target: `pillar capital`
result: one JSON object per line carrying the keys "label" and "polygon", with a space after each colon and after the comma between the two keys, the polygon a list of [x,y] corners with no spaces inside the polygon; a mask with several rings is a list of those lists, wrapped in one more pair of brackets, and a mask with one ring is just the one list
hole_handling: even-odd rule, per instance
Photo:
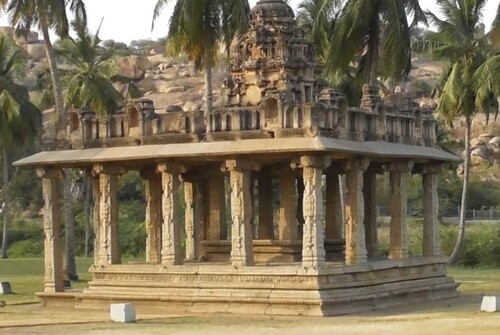
{"label": "pillar capital", "polygon": [[443,172],[443,165],[439,163],[429,163],[431,164],[426,164],[422,166],[422,173],[423,175],[430,174],[442,174]]}
{"label": "pillar capital", "polygon": [[91,173],[95,176],[100,175],[98,174],[117,175],[121,175],[126,173],[126,169],[120,166],[112,165],[111,165],[98,164],[93,166]]}
{"label": "pillar capital", "polygon": [[414,164],[414,162],[412,161],[402,161],[398,162],[393,162],[388,165],[387,169],[391,172],[411,172],[413,168]]}
{"label": "pillar capital", "polygon": [[348,160],[348,161],[344,163],[344,169],[346,172],[349,171],[355,171],[362,172],[366,171],[370,163],[369,159],[356,159],[352,160]]}
{"label": "pillar capital", "polygon": [[291,164],[292,169],[303,168],[309,167],[312,168],[327,169],[331,164],[331,159],[330,157],[322,156],[301,156],[299,160],[294,160]]}
{"label": "pillar capital", "polygon": [[62,169],[50,167],[42,167],[36,169],[36,173],[39,178],[59,179],[62,179],[64,176]]}
{"label": "pillar capital", "polygon": [[180,174],[185,172],[186,171],[185,167],[181,164],[177,162],[162,162],[157,164],[157,171],[161,173],[176,174]]}
{"label": "pillar capital", "polygon": [[261,167],[260,168],[260,164],[256,162],[251,160],[238,158],[239,159],[230,159],[225,161],[222,167],[222,171],[259,171]]}

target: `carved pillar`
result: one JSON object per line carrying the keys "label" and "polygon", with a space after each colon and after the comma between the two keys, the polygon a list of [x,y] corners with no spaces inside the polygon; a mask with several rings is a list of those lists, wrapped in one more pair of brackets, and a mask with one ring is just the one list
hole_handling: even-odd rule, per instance
{"label": "carved pillar", "polygon": [[347,161],[345,165],[347,191],[345,208],[346,214],[346,265],[362,263],[367,261],[367,255],[364,224],[364,208],[363,185],[363,175],[369,164],[369,160],[365,159]]}
{"label": "carved pillar", "polygon": [[61,241],[61,215],[60,211],[61,207],[60,199],[61,195],[59,180],[63,178],[63,174],[61,170],[57,169],[41,168],[37,170],[37,174],[42,180],[42,187],[44,203],[43,213],[44,229],[44,263],[45,267],[44,288],[44,292],[64,292],[63,275],[63,249]]}
{"label": "carved pillar", "polygon": [[339,181],[339,169],[331,168],[326,171],[326,207],[325,220],[326,218],[325,237],[327,240],[332,239],[342,239],[343,237],[342,205]]}
{"label": "carved pillar", "polygon": [[390,175],[391,203],[390,239],[390,244],[389,259],[403,259],[408,258],[409,254],[408,249],[407,222],[406,223],[407,205],[407,196],[406,189],[407,179],[413,166],[413,162],[399,162],[393,163],[389,166]]}
{"label": "carved pillar", "polygon": [[215,171],[209,176],[208,185],[208,203],[209,207],[208,211],[208,220],[205,233],[206,240],[214,241],[227,239],[227,232],[225,220],[225,196],[224,175],[219,171]]}
{"label": "carved pillar", "polygon": [[193,260],[198,259],[199,255],[200,227],[200,223],[202,212],[199,183],[184,181],[185,211],[185,224],[186,246],[186,260]]}
{"label": "carved pillar", "polygon": [[280,197],[279,224],[279,240],[296,240],[298,237],[298,229],[296,217],[297,205],[297,200],[295,178],[294,171],[288,166],[284,166],[280,171],[279,183]]}
{"label": "carved pillar", "polygon": [[146,212],[145,219],[147,237],[146,244],[146,262],[151,263],[161,263],[161,253],[162,247],[161,243],[162,235],[161,231],[162,219],[162,176],[153,168],[141,171],[141,174],[145,181]]}
{"label": "carved pillar", "polygon": [[323,170],[330,165],[330,159],[319,156],[303,156],[300,160],[300,165],[303,170],[304,189],[303,200],[303,208],[305,224],[304,223],[303,234],[302,265],[307,268],[318,268],[321,264],[325,262],[324,237],[324,229],[323,220],[324,216],[323,195],[321,188]]}
{"label": "carved pillar", "polygon": [[163,217],[161,263],[164,265],[179,265],[183,264],[180,236],[179,205],[179,199],[178,192],[180,184],[179,175],[181,172],[181,165],[174,163],[160,163],[158,166],[158,170],[161,174],[162,180],[162,188],[163,192],[162,197],[162,211]]}
{"label": "carved pillar", "polygon": [[[94,194],[99,197],[98,209],[99,213],[98,218],[98,226],[96,235],[99,239],[96,250],[97,256],[95,261],[96,265],[120,264],[121,260],[118,236],[118,225],[119,211],[117,198],[118,186],[118,176],[123,173],[123,169],[117,167],[100,165],[95,165],[92,171],[94,178],[98,178],[98,185],[99,191],[94,190]],[[97,186],[95,181],[95,188]]]}
{"label": "carved pillar", "polygon": [[100,213],[101,193],[100,189],[99,176],[94,173],[91,173],[92,179],[93,205],[93,219],[94,241],[94,265],[98,265],[99,263],[100,237]]}
{"label": "carved pillar", "polygon": [[232,238],[231,251],[231,261],[234,266],[249,266],[254,264],[253,251],[253,246],[252,242],[253,234],[251,222],[252,213],[250,187],[251,180],[250,175],[251,166],[249,162],[242,160],[228,160],[225,164],[230,173],[231,195]]}
{"label": "carved pillar", "polygon": [[439,175],[442,171],[442,165],[427,165],[423,167],[422,178],[423,187],[424,215],[423,238],[423,256],[441,256],[441,250],[439,230],[439,222],[438,218],[439,208],[439,201],[437,187]]}
{"label": "carved pillar", "polygon": [[258,239],[274,239],[273,214],[273,187],[271,171],[269,167],[259,170],[258,181],[259,211],[259,222]]}
{"label": "carved pillar", "polygon": [[363,184],[364,209],[365,213],[364,219],[365,237],[367,253],[368,258],[372,258],[376,255],[378,244],[377,219],[376,189],[376,178],[377,172],[375,166],[369,166],[366,172],[364,173]]}

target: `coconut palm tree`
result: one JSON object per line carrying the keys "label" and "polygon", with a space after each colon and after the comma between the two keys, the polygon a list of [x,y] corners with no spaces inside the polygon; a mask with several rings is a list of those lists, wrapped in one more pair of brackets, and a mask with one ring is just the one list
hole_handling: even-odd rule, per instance
{"label": "coconut palm tree", "polygon": [[16,83],[16,79],[25,71],[25,61],[21,52],[11,39],[1,35],[0,40],[0,146],[2,150],[3,172],[3,184],[2,191],[4,204],[3,209],[3,234],[1,252],[1,258],[7,258],[8,238],[8,231],[10,224],[10,207],[11,203],[9,186],[10,182],[9,173],[9,151],[15,147],[23,146],[27,142],[35,137],[41,119],[39,110],[30,102],[27,90],[22,86]]}
{"label": "coconut palm tree", "polygon": [[[169,53],[176,55],[183,51],[195,64],[196,69],[204,68],[205,75],[206,115],[212,112],[213,108],[212,85],[212,67],[217,58],[220,42],[225,43],[227,50],[234,37],[246,31],[248,23],[248,15],[250,8],[247,0],[176,0],[174,10],[169,23],[169,30],[167,40],[167,49]],[[171,2],[170,0],[158,0],[153,13],[153,24],[167,4]]]}
{"label": "coconut palm tree", "polygon": [[499,80],[491,72],[488,77],[485,72],[495,66],[500,69],[500,60],[494,57],[489,59],[492,49],[484,30],[482,22],[482,13],[487,0],[437,0],[441,18],[430,12],[425,13],[431,24],[437,26],[437,32],[430,32],[426,38],[434,44],[433,57],[448,61],[449,65],[445,68],[434,89],[434,95],[440,98],[437,110],[441,117],[450,124],[458,117],[465,117],[465,143],[463,188],[459,226],[459,232],[456,244],[449,260],[450,265],[455,263],[462,246],[465,234],[465,213],[467,205],[468,185],[470,169],[470,141],[472,120],[477,112],[484,112],[488,116],[491,112],[498,113],[498,103],[495,97],[495,88],[500,89],[500,85],[495,86],[494,82]]}
{"label": "coconut palm tree", "polygon": [[65,100],[67,106],[76,108],[89,107],[98,114],[103,115],[111,114],[117,111],[119,106],[123,99],[122,95],[114,88],[110,78],[117,73],[116,67],[113,61],[114,52],[110,49],[106,50],[99,46],[101,40],[98,35],[99,29],[95,35],[90,34],[86,26],[83,22],[77,20],[73,22],[73,29],[77,35],[76,39],[69,37],[62,39],[56,53],[63,60],[67,63],[69,69],[62,71],[65,75]]}
{"label": "coconut palm tree", "polygon": [[[426,18],[417,0],[347,0],[337,20],[331,41],[331,45],[326,69],[334,80],[338,77],[343,78],[353,76],[351,69],[354,63],[356,69],[355,76],[362,77],[358,82],[376,85],[379,75],[398,80],[408,73],[410,69],[411,50],[410,43],[410,29],[418,23],[426,23]],[[408,16],[412,19],[410,23]]]}
{"label": "coconut palm tree", "polygon": [[308,37],[309,41],[314,47],[318,64],[324,66],[327,62],[331,38],[332,38],[336,20],[340,10],[341,4],[341,0],[305,0],[300,3],[297,18],[298,25],[303,29]]}
{"label": "coconut palm tree", "polygon": [[[69,8],[70,12],[83,21],[86,21],[86,12],[83,0],[0,0],[0,9],[9,15],[10,26],[15,27],[17,35],[26,36],[32,27],[38,26],[42,32],[51,78],[57,115],[56,130],[65,129],[66,115],[59,72],[57,65],[55,54],[51,41],[49,32],[52,28],[59,36],[63,37],[68,35],[69,27],[69,22],[66,10]],[[72,202],[71,185],[72,182],[70,173],[65,173],[64,185],[66,216],[66,226],[65,230],[66,238],[66,269],[70,278],[78,278],[74,253],[75,244],[73,231],[74,233],[75,220]]]}

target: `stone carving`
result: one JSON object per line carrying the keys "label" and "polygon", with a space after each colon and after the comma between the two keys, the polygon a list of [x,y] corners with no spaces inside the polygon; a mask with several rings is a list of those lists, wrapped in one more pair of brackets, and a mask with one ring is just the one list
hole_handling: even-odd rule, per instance
{"label": "stone carving", "polygon": [[192,182],[184,181],[185,212],[185,216],[186,254],[186,260],[194,260],[198,258],[199,230],[199,223],[201,216],[200,210],[201,208],[200,204],[199,185]]}
{"label": "stone carving", "polygon": [[162,201],[163,225],[162,230],[162,244],[161,263],[165,265],[178,265],[182,264],[182,254],[180,240],[180,224],[178,215],[179,203],[178,191],[180,183],[179,179],[179,175],[182,171],[182,167],[180,165],[173,163],[163,163],[158,165],[158,171],[161,172],[162,178],[162,186],[163,190]]}
{"label": "stone carving", "polygon": [[225,164],[230,173],[231,195],[231,200],[232,236],[231,261],[234,266],[248,266],[253,265],[254,261],[253,256],[252,242],[253,234],[251,222],[252,214],[252,209],[250,189],[251,182],[250,173],[251,168],[245,161],[229,160]]}
{"label": "stone carving", "polygon": [[44,288],[44,292],[64,292],[63,275],[63,252],[61,240],[61,227],[60,198],[61,196],[59,182],[63,175],[62,170],[43,168],[37,170],[37,174],[42,180],[42,188],[44,204],[43,213],[44,235],[44,263],[45,267]]}
{"label": "stone carving", "polygon": [[161,254],[162,246],[161,242],[162,238],[161,230],[162,226],[162,206],[161,202],[162,196],[162,176],[153,169],[148,170],[144,170],[140,173],[145,180],[146,213],[145,218],[146,232],[147,236],[146,243],[146,262],[151,263],[161,263]]}
{"label": "stone carving", "polygon": [[367,254],[365,237],[364,220],[364,210],[363,183],[363,174],[366,170],[369,164],[369,160],[364,159],[352,160],[345,163],[347,191],[346,200],[346,233],[346,265],[357,264],[367,262]]}
{"label": "stone carving", "polygon": [[300,165],[303,170],[304,189],[303,198],[303,210],[304,216],[303,241],[302,264],[304,268],[312,268],[316,269],[323,264],[325,260],[324,239],[324,226],[323,219],[324,215],[323,200],[323,194],[321,188],[323,169],[327,168],[330,164],[329,160],[322,157],[317,157],[303,156],[300,160]]}
{"label": "stone carving", "polygon": [[407,209],[407,197],[406,186],[409,175],[413,167],[413,162],[399,162],[395,163],[391,163],[389,167],[390,174],[391,204],[390,240],[390,244],[389,259],[404,259],[409,257],[408,248],[407,225],[406,219]]}
{"label": "stone carving", "polygon": [[439,210],[439,201],[437,188],[439,175],[442,173],[442,166],[438,164],[434,165],[424,165],[422,175],[424,210],[423,252],[423,256],[441,256],[441,248],[439,230],[439,222],[438,218]]}

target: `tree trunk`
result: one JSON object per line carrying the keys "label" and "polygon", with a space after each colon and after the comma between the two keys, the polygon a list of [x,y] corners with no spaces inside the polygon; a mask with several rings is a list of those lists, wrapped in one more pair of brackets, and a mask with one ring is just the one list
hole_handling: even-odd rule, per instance
{"label": "tree trunk", "polygon": [[205,92],[206,98],[205,113],[205,117],[206,123],[208,126],[209,116],[213,110],[213,100],[212,77],[212,61],[211,48],[212,47],[208,46],[205,51],[205,65],[204,63],[205,70]]}
{"label": "tree trunk", "polygon": [[462,194],[460,214],[459,223],[459,230],[457,240],[452,253],[448,261],[448,265],[455,265],[458,259],[458,256],[462,248],[465,236],[466,220],[465,215],[466,217],[467,202],[468,188],[470,168],[470,144],[471,120],[470,116],[466,116],[465,148],[464,171],[463,190]]}
{"label": "tree trunk", "polygon": [[[57,133],[56,138],[61,139],[59,133],[64,134],[66,119],[66,115],[63,98],[61,82],[54,50],[50,40],[49,29],[44,11],[39,11],[39,20],[44,40],[44,44],[50,71],[57,114],[56,131]],[[70,279],[79,279],[76,270],[74,229],[75,225],[75,221],[73,207],[71,189],[71,179],[69,171],[65,171],[65,177],[63,181],[63,186],[65,194],[64,201],[65,201],[66,217],[65,231],[66,265],[67,274]]]}
{"label": "tree trunk", "polygon": [[9,191],[10,193],[9,186],[9,162],[7,150],[4,146],[3,151],[3,193],[4,197],[3,218],[3,232],[1,252],[1,257],[4,259],[8,258],[7,250],[8,248],[8,232],[10,224],[10,196]]}
{"label": "tree trunk", "polygon": [[380,39],[379,35],[380,25],[378,16],[374,16],[370,25],[370,32],[368,38],[367,52],[365,66],[363,70],[363,76],[364,82],[372,86],[377,86],[378,82],[377,77],[378,77],[379,57],[380,59],[379,50],[379,45]]}
{"label": "tree trunk", "polygon": [[85,176],[85,204],[84,208],[85,224],[85,257],[89,257],[90,251],[91,230],[91,216],[92,208],[91,204],[92,198],[92,181],[91,177],[88,172]]}

